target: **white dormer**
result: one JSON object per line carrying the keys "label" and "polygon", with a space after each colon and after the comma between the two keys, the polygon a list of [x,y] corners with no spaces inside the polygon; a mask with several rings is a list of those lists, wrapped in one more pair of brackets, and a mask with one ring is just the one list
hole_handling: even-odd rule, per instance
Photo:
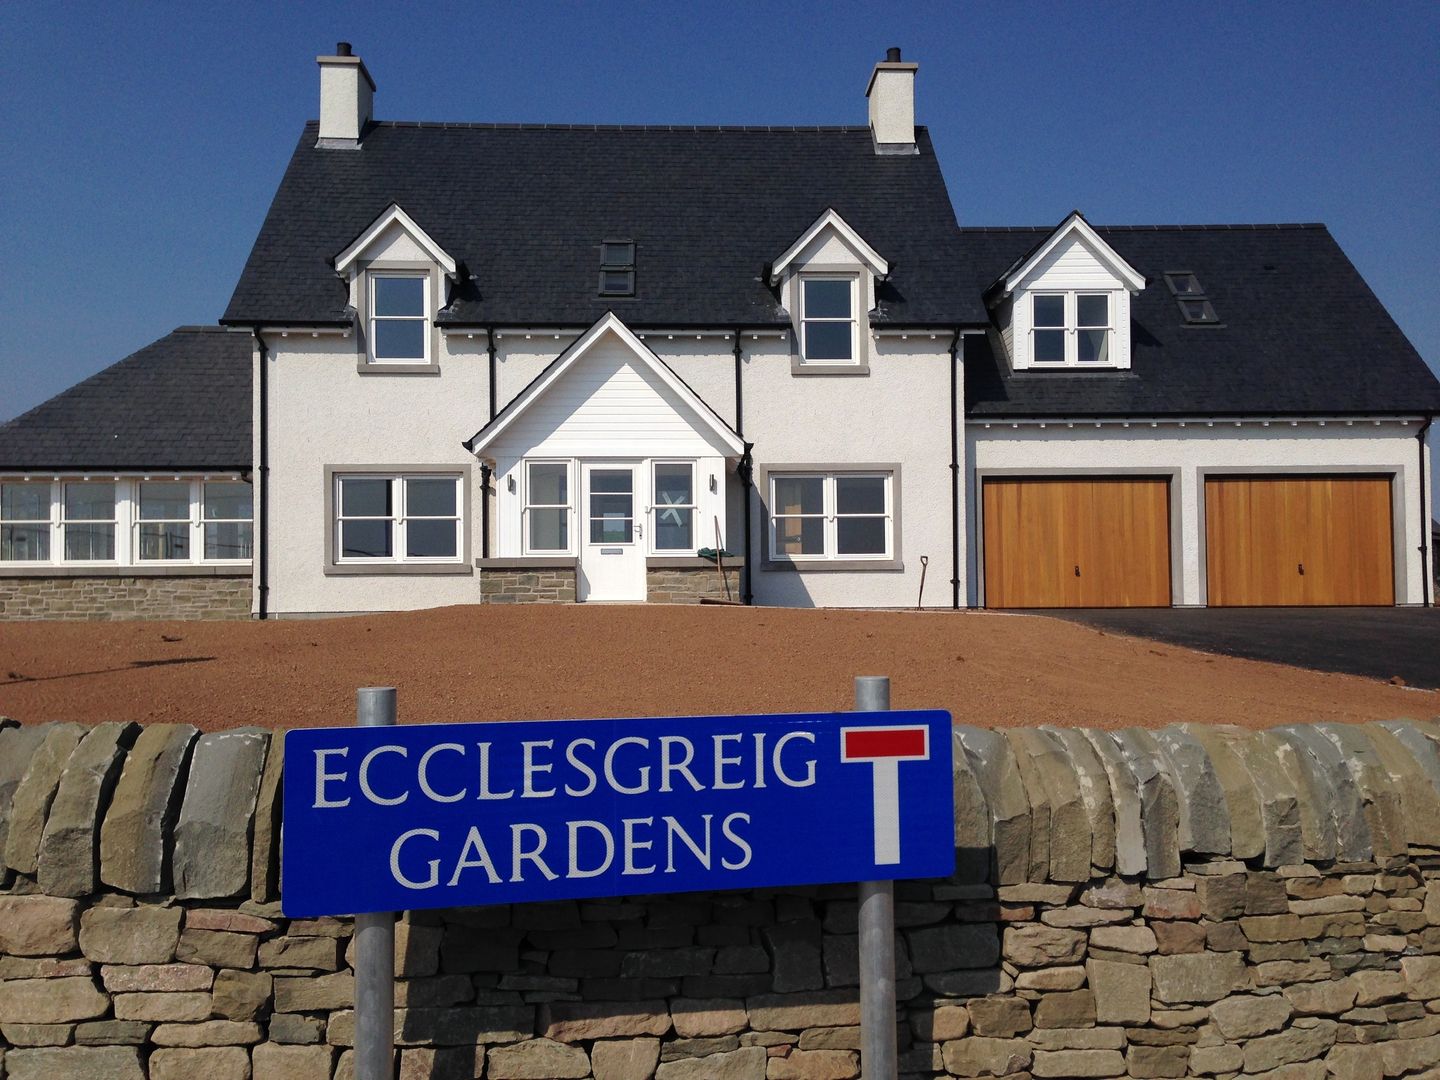
{"label": "white dormer", "polygon": [[1110,247],[1077,211],[993,285],[991,292],[1008,358],[1015,370],[1125,370],[1131,365],[1130,298],[1145,288],[1145,279]]}
{"label": "white dormer", "polygon": [[394,203],[335,258],[335,270],[349,285],[351,306],[356,310],[361,350],[359,369],[363,372],[438,373],[439,340],[435,322],[438,311],[447,304],[446,285],[457,275],[457,262],[400,207]]}
{"label": "white dormer", "polygon": [[889,273],[888,262],[833,209],[828,209],[771,264],[769,284],[781,286],[781,303],[790,314],[795,336],[792,369],[797,374],[864,374],[868,372],[870,330],[869,314],[876,306],[875,285]]}

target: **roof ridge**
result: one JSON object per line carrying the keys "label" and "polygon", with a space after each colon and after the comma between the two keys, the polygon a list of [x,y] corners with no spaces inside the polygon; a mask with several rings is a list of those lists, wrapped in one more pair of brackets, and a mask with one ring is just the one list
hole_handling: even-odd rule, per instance
{"label": "roof ridge", "polygon": [[[580,123],[490,122],[372,120],[373,127],[423,129],[622,132],[652,132],[809,133],[823,132],[870,133],[869,125],[717,125],[695,124],[584,124]],[[317,126],[319,121],[309,120],[306,126]],[[917,131],[926,130],[926,126],[916,124]]]}
{"label": "roof ridge", "polygon": [[[1089,222],[1097,231],[1126,232],[1196,231],[1271,231],[1326,230],[1328,225],[1321,222],[1259,223],[1161,224],[1130,224],[1108,225]],[[958,226],[960,232],[998,232],[1003,233],[1052,232],[1056,229],[1054,225],[1035,225],[1031,226]]]}

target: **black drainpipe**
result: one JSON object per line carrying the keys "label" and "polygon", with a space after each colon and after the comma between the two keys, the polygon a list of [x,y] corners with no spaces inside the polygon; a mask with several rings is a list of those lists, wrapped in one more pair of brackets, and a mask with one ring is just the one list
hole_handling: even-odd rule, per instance
{"label": "black drainpipe", "polygon": [[489,489],[492,472],[491,467],[486,463],[482,462],[480,467],[481,487],[480,493],[481,507],[481,526],[482,530],[481,545],[481,559],[488,559],[490,555],[489,520]]}
{"label": "black drainpipe", "polygon": [[952,479],[952,511],[951,520],[952,542],[952,610],[960,609],[960,591],[961,577],[959,571],[960,545],[959,530],[960,490],[960,470],[958,450],[959,424],[958,407],[958,358],[963,336],[962,331],[957,327],[949,349],[950,357],[950,467]]}
{"label": "black drainpipe", "polygon": [[257,420],[259,427],[259,459],[256,476],[260,509],[259,520],[259,548],[257,594],[257,619],[268,619],[268,524],[269,520],[268,491],[268,349],[261,333],[261,326],[256,324],[253,330],[259,349],[259,395]]}
{"label": "black drainpipe", "polygon": [[1422,594],[1425,607],[1432,603],[1432,570],[1426,566],[1431,526],[1431,520],[1428,505],[1428,487],[1425,466],[1427,436],[1434,418],[1428,417],[1418,433],[1420,499],[1421,536],[1420,548],[1422,576]]}
{"label": "black drainpipe", "polygon": [[489,399],[489,419],[493,420],[498,411],[496,399],[497,391],[497,355],[495,335],[495,329],[493,325],[486,328],[487,340],[488,365]]}
{"label": "black drainpipe", "polygon": [[[746,605],[753,605],[752,568],[751,510],[753,482],[753,461],[751,455],[753,444],[745,443],[742,457],[737,469],[737,474],[742,482],[743,508],[742,520],[743,533],[742,602]],[[734,332],[733,356],[734,362],[735,431],[743,438],[743,352],[740,329],[736,328]]]}

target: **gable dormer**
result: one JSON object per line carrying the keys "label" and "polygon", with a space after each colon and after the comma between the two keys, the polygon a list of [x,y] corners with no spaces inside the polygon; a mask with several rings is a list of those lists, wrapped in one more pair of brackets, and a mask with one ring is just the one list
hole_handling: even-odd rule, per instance
{"label": "gable dormer", "polygon": [[782,306],[790,313],[795,339],[791,370],[798,374],[868,374],[870,329],[869,314],[876,306],[875,285],[889,273],[889,263],[833,209],[827,209],[770,265],[769,284],[780,287]]}
{"label": "gable dormer", "polygon": [[989,296],[1011,366],[1016,370],[1127,370],[1131,365],[1130,298],[1145,288],[1145,279],[1099,236],[1077,210],[992,286]]}
{"label": "gable dormer", "polygon": [[351,306],[356,310],[360,345],[359,371],[365,372],[438,373],[439,336],[435,317],[447,302],[447,286],[457,275],[457,262],[400,207],[394,203],[334,258],[336,272],[349,284]]}

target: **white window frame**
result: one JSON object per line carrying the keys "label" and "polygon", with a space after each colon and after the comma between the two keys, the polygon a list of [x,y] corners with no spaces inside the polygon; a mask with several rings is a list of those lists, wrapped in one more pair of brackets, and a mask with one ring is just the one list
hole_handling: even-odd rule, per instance
{"label": "white window frame", "polygon": [[[768,551],[771,562],[789,563],[869,561],[882,562],[895,560],[896,540],[895,536],[894,475],[892,471],[867,469],[822,471],[813,470],[773,471],[768,474],[769,524]],[[878,478],[884,480],[885,508],[882,514],[838,514],[836,480],[851,478]],[[852,554],[838,552],[838,522],[841,517],[884,518],[886,549],[881,553]],[[777,514],[776,481],[788,479],[817,479],[822,479],[822,511],[818,514]],[[778,550],[778,524],[782,521],[803,518],[819,518],[823,520],[823,553],[793,554]]]}
{"label": "white window frame", "polygon": [[[131,549],[137,564],[150,565],[185,565],[195,562],[198,509],[196,485],[193,481],[178,481],[167,478],[152,478],[136,482],[133,495],[134,505],[133,519],[130,524],[131,534]],[[185,517],[148,519],[143,517],[143,489],[146,484],[172,484],[185,483],[187,487],[187,512]],[[144,557],[141,533],[145,525],[176,525],[186,525],[189,555],[183,558]]]}
{"label": "white window frame", "polygon": [[[1026,293],[1025,300],[1028,305],[1029,339],[1027,345],[1030,366],[1045,369],[1074,368],[1085,370],[1103,370],[1121,367],[1117,360],[1118,336],[1116,327],[1119,296],[1114,290],[1081,288],[1068,290],[1054,289],[1039,289]],[[1107,335],[1106,361],[1080,361],[1079,356],[1079,334],[1080,330],[1104,330]],[[1083,296],[1104,296],[1107,304],[1107,323],[1103,326],[1080,325],[1078,321],[1079,298]],[[1035,325],[1035,302],[1038,298],[1063,297],[1064,309],[1063,325],[1058,327]],[[1039,360],[1036,351],[1036,335],[1040,333],[1060,331],[1064,337],[1064,359],[1060,361]]]}
{"label": "white window frame", "polygon": [[[527,458],[521,460],[520,479],[522,490],[521,515],[521,550],[525,556],[556,557],[574,555],[576,548],[576,463],[574,459],[551,458]],[[531,509],[543,509],[552,510],[563,507],[566,512],[566,526],[567,546],[562,549],[536,549],[531,547],[528,523]],[[530,501],[530,470],[532,465],[560,465],[565,467],[567,502],[535,504]]]}
{"label": "white window frame", "polygon": [[[233,479],[215,478],[204,478],[197,481],[195,496],[197,500],[196,514],[198,521],[197,542],[194,548],[198,561],[211,564],[248,564],[253,560],[254,544],[253,486],[251,491],[252,503],[252,513],[250,517],[238,518],[209,517],[205,499],[206,487],[212,484],[233,483],[244,482]],[[243,556],[232,558],[206,558],[205,553],[207,542],[207,528],[211,525],[231,525],[246,524],[250,525],[250,544],[251,556]]]}
{"label": "white window frame", "polygon": [[[197,476],[156,474],[123,476],[67,475],[61,474],[43,480],[22,475],[0,477],[0,484],[31,484],[48,487],[49,508],[48,520],[35,521],[5,520],[4,524],[40,524],[49,526],[50,556],[48,560],[0,559],[0,573],[7,569],[56,567],[94,567],[98,568],[141,567],[160,569],[196,566],[250,566],[253,560],[253,512],[250,518],[222,519],[227,522],[252,524],[252,556],[229,559],[208,559],[204,557],[204,537],[203,496],[205,483],[231,483],[244,482],[239,476],[220,474]],[[182,482],[189,484],[189,512],[187,518],[162,519],[171,523],[183,521],[189,526],[190,556],[184,559],[140,558],[140,486],[145,483],[167,483]],[[114,488],[114,518],[97,521],[68,518],[65,513],[65,489],[67,485],[80,483],[109,484]],[[68,525],[113,524],[115,557],[107,560],[65,558],[65,530]],[[163,523],[160,518],[145,524]]]}
{"label": "white window frame", "polygon": [[[432,344],[432,275],[429,270],[371,269],[366,272],[367,326],[367,345],[368,359],[371,364],[406,366],[429,365],[433,363]],[[382,279],[422,279],[422,312],[420,316],[383,316],[376,313],[376,283]],[[376,349],[377,338],[376,329],[379,322],[421,322],[423,330],[423,357],[394,358],[378,356]]]}
{"label": "white window frame", "polygon": [[[335,566],[456,565],[465,564],[464,533],[465,514],[463,472],[414,473],[340,472],[334,473],[333,508],[333,562]],[[411,520],[422,521],[453,520],[455,529],[455,556],[408,556],[407,524]],[[384,521],[389,523],[392,554],[388,557],[344,556],[344,526],[345,521]],[[345,481],[376,480],[390,483],[390,516],[366,515],[345,516],[343,509],[343,486]],[[451,479],[455,486],[455,515],[409,515],[408,510],[408,482],[414,480],[434,481]]]}
{"label": "white window frame", "polygon": [[56,545],[58,538],[57,503],[55,497],[55,484],[48,480],[43,481],[23,478],[2,478],[0,484],[40,488],[44,488],[44,505],[46,509],[44,518],[8,518],[3,516],[3,506],[0,506],[0,526],[39,526],[43,528],[47,541],[47,559],[0,559],[0,565],[11,566],[46,566],[55,563]]}
{"label": "white window frame", "polygon": [[[687,467],[690,472],[691,501],[687,504],[654,504],[646,508],[650,535],[650,553],[657,556],[674,556],[693,555],[703,546],[700,542],[700,526],[698,482],[698,462],[694,459],[651,459],[649,480],[651,500],[655,499],[658,486],[656,471],[659,467]],[[671,510],[689,510],[691,514],[691,533],[692,545],[687,548],[660,548],[657,543],[659,536],[659,513]]]}
{"label": "white window frame", "polygon": [[[861,366],[863,361],[860,348],[860,272],[801,272],[796,283],[798,295],[799,354],[801,364],[814,365]],[[806,311],[806,284],[812,281],[837,281],[847,281],[850,287],[850,316],[846,319],[831,316],[809,317]],[[832,324],[848,322],[851,330],[850,357],[844,359],[810,358],[808,344],[808,327],[811,322]]]}

